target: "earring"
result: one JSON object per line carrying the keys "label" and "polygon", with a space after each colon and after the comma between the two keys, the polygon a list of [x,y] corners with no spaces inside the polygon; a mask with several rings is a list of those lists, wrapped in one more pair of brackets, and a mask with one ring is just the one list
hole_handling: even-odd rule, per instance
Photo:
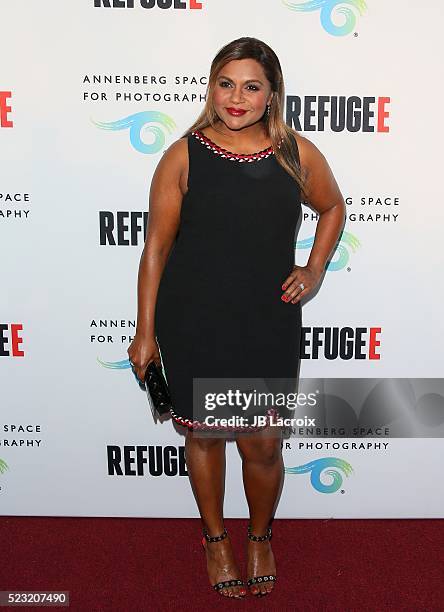
{"label": "earring", "polygon": [[269,118],[270,112],[270,105],[267,105],[267,109],[266,114],[267,112],[267,118]]}

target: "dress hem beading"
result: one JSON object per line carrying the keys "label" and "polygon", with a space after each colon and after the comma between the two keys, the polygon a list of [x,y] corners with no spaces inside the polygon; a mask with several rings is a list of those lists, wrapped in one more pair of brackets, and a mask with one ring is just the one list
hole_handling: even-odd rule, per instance
{"label": "dress hem beading", "polygon": [[208,425],[201,421],[188,419],[177,415],[171,407],[170,413],[174,421],[183,426],[186,426],[189,430],[204,431],[216,431],[239,432],[250,432],[262,430],[269,425],[271,420],[281,417],[279,413],[275,408],[271,408],[267,411],[265,416],[269,417],[268,423],[262,426],[255,426],[251,425],[234,427],[230,426],[212,425]]}

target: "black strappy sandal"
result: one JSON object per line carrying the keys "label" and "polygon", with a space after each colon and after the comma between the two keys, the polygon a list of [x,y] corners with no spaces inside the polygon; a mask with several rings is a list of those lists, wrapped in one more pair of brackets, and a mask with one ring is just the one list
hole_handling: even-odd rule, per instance
{"label": "black strappy sandal", "polygon": [[[244,599],[246,594],[232,595],[225,595],[221,592],[224,588],[228,588],[234,586],[245,586],[244,580],[236,579],[232,579],[224,581],[212,585],[214,590],[216,590],[222,596],[227,598],[240,599]],[[209,542],[218,542],[225,539],[228,535],[226,528],[225,528],[221,535],[215,536],[209,536],[209,535],[205,528],[203,528],[203,532],[204,536],[201,540],[204,551],[206,551],[205,540]]]}
{"label": "black strappy sandal", "polygon": [[[276,582],[277,578],[276,575],[264,575],[262,576],[255,576],[247,580],[247,586],[249,587],[253,585],[265,583],[270,582]],[[271,539],[272,535],[272,528],[269,526],[265,535],[263,536],[256,536],[251,533],[251,525],[248,525],[248,538],[253,541],[257,542],[261,542],[266,541]],[[264,592],[258,591],[258,593],[252,594],[256,597],[261,597],[269,594],[269,591]]]}

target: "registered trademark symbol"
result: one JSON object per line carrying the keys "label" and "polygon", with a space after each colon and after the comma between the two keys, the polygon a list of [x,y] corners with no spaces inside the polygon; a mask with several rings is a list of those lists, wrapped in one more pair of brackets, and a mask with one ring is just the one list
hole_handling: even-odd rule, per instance
{"label": "registered trademark symbol", "polygon": [[345,494],[345,490],[342,489],[340,492],[341,494]]}
{"label": "registered trademark symbol", "polygon": [[351,267],[347,267],[347,271],[350,272],[351,272]]}
{"label": "registered trademark symbol", "polygon": [[360,35],[356,32],[354,32],[354,37],[358,37]]}

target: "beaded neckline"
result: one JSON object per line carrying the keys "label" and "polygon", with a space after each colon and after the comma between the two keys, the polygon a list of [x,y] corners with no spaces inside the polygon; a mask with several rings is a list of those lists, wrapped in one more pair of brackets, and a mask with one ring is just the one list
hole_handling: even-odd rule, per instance
{"label": "beaded neckline", "polygon": [[209,149],[220,156],[229,160],[241,162],[252,162],[267,158],[274,153],[273,148],[271,145],[263,150],[249,154],[242,154],[229,151],[219,146],[206,136],[199,130],[194,130],[191,134]]}

